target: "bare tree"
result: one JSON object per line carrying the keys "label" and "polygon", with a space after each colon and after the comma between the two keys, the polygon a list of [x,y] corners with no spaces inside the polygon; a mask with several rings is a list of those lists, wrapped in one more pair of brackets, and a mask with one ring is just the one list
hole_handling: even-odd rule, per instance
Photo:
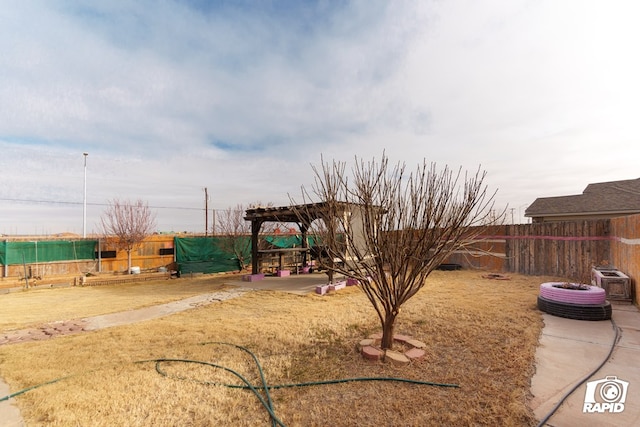
{"label": "bare tree", "polygon": [[[372,161],[366,162],[356,157],[351,176],[347,176],[346,163],[334,161],[330,164],[322,159],[322,169],[314,167],[315,179],[312,195],[303,188],[303,197],[307,203],[298,207],[313,206],[315,210],[320,206],[325,227],[317,227],[319,238],[328,254],[328,269],[357,279],[376,312],[381,323],[383,334],[381,346],[384,350],[392,347],[395,321],[402,305],[422,288],[428,275],[435,269],[453,252],[463,247],[473,237],[482,231],[473,225],[486,224],[495,194],[488,194],[483,181],[487,173],[480,170],[470,175],[459,170],[456,174],[448,168],[439,171],[425,160],[411,173],[407,173],[404,164],[390,165],[384,153],[380,162]],[[299,218],[309,218],[308,212],[299,212]],[[314,198],[320,198],[319,202],[309,205]]]}
{"label": "bare tree", "polygon": [[[239,269],[242,271],[246,268],[250,260],[251,248],[251,224],[244,219],[246,209],[257,207],[272,207],[273,203],[264,204],[260,202],[249,204],[247,208],[241,204],[238,204],[234,207],[229,207],[222,211],[218,215],[218,228],[221,239],[222,248],[228,252],[233,253],[237,260]],[[264,225],[262,232],[267,233],[274,233],[279,223],[270,223]]]}
{"label": "bare tree", "polygon": [[250,223],[244,220],[245,209],[242,204],[238,204],[234,207],[229,207],[219,212],[218,217],[218,229],[220,233],[222,248],[228,252],[233,253],[238,263],[239,270],[241,271],[245,269],[248,262],[247,258],[250,257],[251,249],[251,242],[250,233],[251,235]]}
{"label": "bare tree", "polygon": [[151,212],[148,204],[139,199],[134,203],[117,199],[113,199],[101,217],[101,226],[103,233],[107,236],[114,236],[117,249],[126,251],[128,256],[128,265],[127,270],[130,275],[131,272],[131,252],[144,241],[145,238],[153,233],[156,226],[155,214]]}

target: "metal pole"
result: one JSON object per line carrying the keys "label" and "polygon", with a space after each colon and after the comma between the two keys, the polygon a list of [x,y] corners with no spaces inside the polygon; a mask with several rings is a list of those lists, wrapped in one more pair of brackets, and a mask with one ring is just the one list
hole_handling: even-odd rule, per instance
{"label": "metal pole", "polygon": [[84,159],[84,187],[83,208],[83,238],[86,238],[86,207],[87,185],[86,181],[87,173],[87,158],[88,154],[89,153],[85,152],[83,153]]}
{"label": "metal pole", "polygon": [[3,277],[8,277],[8,263],[9,258],[8,247],[8,241],[6,238],[4,242],[5,250],[5,262],[3,266]]}
{"label": "metal pole", "polygon": [[23,264],[25,280],[25,286],[28,290],[29,286],[29,283],[26,264],[24,249],[22,252]]}
{"label": "metal pole", "polygon": [[208,235],[208,191],[207,187],[204,188],[205,198],[205,237],[209,236]]}

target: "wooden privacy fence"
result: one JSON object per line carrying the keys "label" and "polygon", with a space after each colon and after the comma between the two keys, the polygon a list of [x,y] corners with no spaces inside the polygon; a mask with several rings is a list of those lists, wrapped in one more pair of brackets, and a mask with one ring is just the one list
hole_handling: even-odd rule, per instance
{"label": "wooden privacy fence", "polygon": [[449,257],[447,262],[460,264],[464,267],[495,271],[518,273],[529,275],[545,275],[562,277],[567,279],[589,283],[592,266],[612,266],[628,275],[633,285],[640,276],[640,214],[606,219],[496,226],[488,227],[463,250],[457,252]]}
{"label": "wooden privacy fence", "polygon": [[464,249],[451,256],[446,262],[458,263],[465,267],[476,268],[487,270],[511,272],[529,275],[546,275],[559,276],[583,281],[589,278],[592,265],[612,264],[611,245],[615,238],[611,236],[609,219],[587,221],[543,223],[497,226],[488,227]]}
{"label": "wooden privacy fence", "polygon": [[505,263],[505,270],[529,275],[550,275],[566,277],[576,281],[589,282],[592,265],[608,265],[612,263],[611,256],[611,246],[610,223],[608,219],[586,221],[541,223],[518,225],[511,225],[506,227],[505,243],[506,252]]}

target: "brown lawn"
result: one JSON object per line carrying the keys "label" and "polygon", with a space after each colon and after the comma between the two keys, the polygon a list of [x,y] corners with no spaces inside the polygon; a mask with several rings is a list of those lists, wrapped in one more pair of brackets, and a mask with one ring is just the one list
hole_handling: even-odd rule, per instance
{"label": "brown lawn", "polygon": [[[271,291],[255,291],[233,299],[151,321],[35,342],[0,346],[0,374],[14,391],[66,377],[58,382],[34,388],[16,398],[28,426],[115,426],[192,426],[229,425],[246,426],[271,425],[268,412],[251,392],[219,384],[239,385],[241,381],[224,370],[196,363],[165,363],[158,366],[167,376],[158,374],[155,363],[144,360],[167,358],[206,362],[238,371],[254,385],[260,384],[257,369],[248,355],[234,347],[213,342],[224,342],[247,347],[258,359],[269,386],[354,378],[392,377],[460,385],[457,389],[384,381],[355,382],[271,390],[274,415],[286,426],[375,426],[475,425],[528,426],[536,423],[527,405],[530,381],[534,371],[534,353],[543,322],[535,304],[539,284],[556,278],[512,276],[510,281],[487,280],[477,271],[433,272],[424,289],[404,306],[396,325],[396,332],[410,335],[429,344],[426,358],[404,367],[364,360],[356,350],[357,342],[380,329],[375,313],[363,294],[355,286],[326,296],[301,296]],[[54,320],[61,315],[66,319],[126,309],[125,300],[133,308],[220,289],[222,278],[188,279],[133,286],[123,285],[92,288],[47,290],[0,296],[1,311],[0,324],[4,329]],[[67,297],[77,291],[82,298],[99,299],[99,304]],[[48,305],[39,301],[56,301]]]}
{"label": "brown lawn", "polygon": [[193,279],[163,280],[135,283],[50,289],[45,288],[25,290],[0,296],[0,331],[29,327],[53,321],[74,319],[135,309],[173,301],[204,293],[213,292],[224,287],[223,283],[228,280],[230,276],[213,275],[197,277]]}

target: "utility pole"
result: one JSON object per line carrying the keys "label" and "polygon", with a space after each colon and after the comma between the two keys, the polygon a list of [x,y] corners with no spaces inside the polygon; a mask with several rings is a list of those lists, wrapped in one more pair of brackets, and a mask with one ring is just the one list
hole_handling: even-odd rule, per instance
{"label": "utility pole", "polygon": [[87,177],[87,159],[88,153],[84,151],[83,155],[84,159],[84,186],[83,207],[83,238],[86,238],[86,205],[87,189],[87,185],[86,181]]}
{"label": "utility pole", "polygon": [[208,191],[207,187],[204,188],[205,198],[205,237],[208,236]]}

